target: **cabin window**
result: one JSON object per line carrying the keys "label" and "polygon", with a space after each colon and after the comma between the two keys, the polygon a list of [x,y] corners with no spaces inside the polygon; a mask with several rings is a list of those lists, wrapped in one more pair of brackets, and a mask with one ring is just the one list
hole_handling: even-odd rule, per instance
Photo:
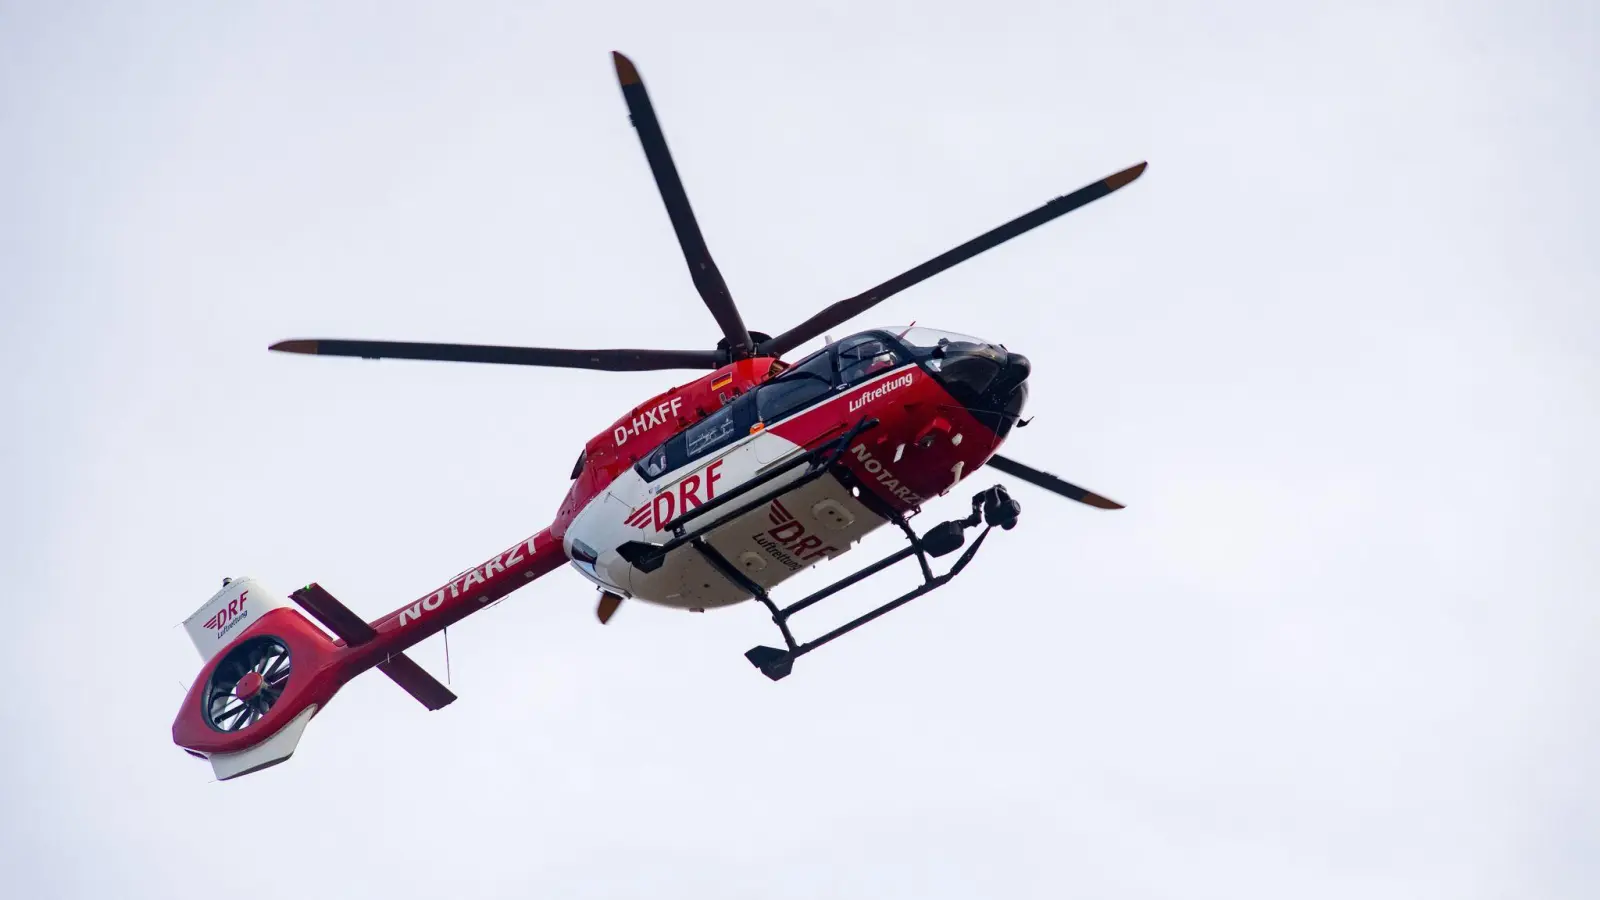
{"label": "cabin window", "polygon": [[787,369],[784,373],[760,386],[756,392],[759,421],[770,424],[814,404],[831,393],[833,386],[833,367],[831,348],[819,352]]}
{"label": "cabin window", "polygon": [[652,481],[697,459],[713,454],[733,443],[748,433],[755,420],[754,413],[755,395],[745,394],[666,441],[639,461],[635,468],[646,481]]}
{"label": "cabin window", "polygon": [[753,411],[754,397],[747,394],[733,400],[723,407],[690,427],[683,433],[685,461],[690,461],[711,454],[732,443],[747,434],[754,421]]}
{"label": "cabin window", "polygon": [[725,407],[685,430],[685,449],[688,457],[692,459],[726,443],[736,433],[732,407]]}

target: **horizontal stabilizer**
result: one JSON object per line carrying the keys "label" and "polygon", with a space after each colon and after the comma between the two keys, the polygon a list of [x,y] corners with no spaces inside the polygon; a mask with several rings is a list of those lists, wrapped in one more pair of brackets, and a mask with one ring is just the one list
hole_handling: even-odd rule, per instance
{"label": "horizontal stabilizer", "polygon": [[397,654],[376,667],[431,711],[439,709],[455,701],[457,697],[452,691],[405,654]]}
{"label": "horizontal stabilizer", "polygon": [[[376,630],[318,584],[313,583],[294,592],[291,597],[316,619],[352,648],[377,638]],[[376,667],[429,710],[440,709],[458,698],[449,689],[403,653],[397,653]]]}
{"label": "horizontal stabilizer", "polygon": [[377,636],[377,632],[365,621],[315,582],[292,593],[290,597],[322,624],[352,647],[368,642]]}

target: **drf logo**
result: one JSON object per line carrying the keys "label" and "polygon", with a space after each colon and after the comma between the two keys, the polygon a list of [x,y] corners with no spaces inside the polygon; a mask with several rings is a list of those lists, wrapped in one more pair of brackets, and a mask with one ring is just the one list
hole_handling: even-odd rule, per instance
{"label": "drf logo", "polygon": [[686,476],[676,484],[665,487],[649,502],[633,511],[625,521],[626,526],[659,532],[676,517],[686,513],[716,497],[716,483],[721,477],[718,471],[723,464],[723,460],[716,460],[701,470]]}
{"label": "drf logo", "polygon": [[776,499],[769,505],[769,520],[775,525],[764,533],[753,536],[754,541],[778,562],[792,571],[797,571],[805,564],[831,553],[839,552],[837,547],[825,544],[823,539],[808,533],[804,525]]}
{"label": "drf logo", "polygon": [[249,591],[242,591],[239,596],[220,609],[211,617],[203,623],[204,627],[211,629],[219,636],[238,618],[245,614],[245,606]]}

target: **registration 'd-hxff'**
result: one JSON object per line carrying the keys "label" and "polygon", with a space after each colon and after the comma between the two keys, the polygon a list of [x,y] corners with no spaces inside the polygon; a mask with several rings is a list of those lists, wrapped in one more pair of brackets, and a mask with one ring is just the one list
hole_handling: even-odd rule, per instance
{"label": "registration 'd-hxff'", "polygon": [[[781,646],[757,646],[745,656],[774,681],[789,674],[797,658],[947,582],[967,566],[993,527],[1014,528],[1021,506],[998,484],[977,491],[958,516],[924,528],[912,524],[925,505],[986,467],[1097,508],[1120,508],[1105,498],[996,453],[1020,418],[1028,392],[1029,359],[999,343],[924,327],[877,328],[846,336],[795,362],[781,357],[928,277],[1125,186],[1144,172],[1143,162],[1050,202],[856,296],[834,303],[777,337],[748,330],[703,240],[638,71],[626,56],[613,54],[622,93],[696,286],[723,334],[715,350],[587,350],[350,340],[289,340],[272,345],[273,351],[334,356],[456,361],[623,371],[689,369],[709,373],[646,400],[588,441],[571,470],[568,494],[549,525],[374,622],[361,618],[315,582],[283,597],[251,578],[232,578],[184,624],[205,662],[173,724],[174,741],[228,780],[289,758],[309,720],[354,676],[375,667],[432,710],[452,702],[456,695],[404,654],[404,650],[563,564],[572,566],[598,588],[598,618],[604,624],[627,598],[696,612],[753,600],[763,605],[777,625]],[[913,557],[923,577],[921,586],[808,641],[794,637],[790,617],[849,586]],[[786,606],[772,594],[789,576],[842,554],[884,525],[904,535],[904,548]],[[936,575],[940,558],[953,560]]]}

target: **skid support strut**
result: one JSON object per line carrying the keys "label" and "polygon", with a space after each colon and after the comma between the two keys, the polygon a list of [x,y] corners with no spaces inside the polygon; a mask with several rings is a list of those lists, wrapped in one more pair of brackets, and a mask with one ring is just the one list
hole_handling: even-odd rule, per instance
{"label": "skid support strut", "polygon": [[[907,537],[908,546],[788,606],[779,608],[762,587],[748,578],[710,544],[697,538],[690,544],[732,582],[753,595],[769,610],[782,635],[786,649],[758,646],[746,652],[745,657],[767,677],[776,681],[791,673],[795,659],[949,582],[967,566],[995,525],[1008,529],[1014,526],[1021,507],[998,485],[973,496],[971,513],[967,518],[940,523],[919,537],[902,515],[891,510],[888,515]],[[924,584],[810,641],[797,643],[787,621],[795,614],[914,555],[917,559],[924,579]],[[981,532],[945,574],[934,576],[928,559],[956,552],[965,541],[966,530],[983,525]]]}

